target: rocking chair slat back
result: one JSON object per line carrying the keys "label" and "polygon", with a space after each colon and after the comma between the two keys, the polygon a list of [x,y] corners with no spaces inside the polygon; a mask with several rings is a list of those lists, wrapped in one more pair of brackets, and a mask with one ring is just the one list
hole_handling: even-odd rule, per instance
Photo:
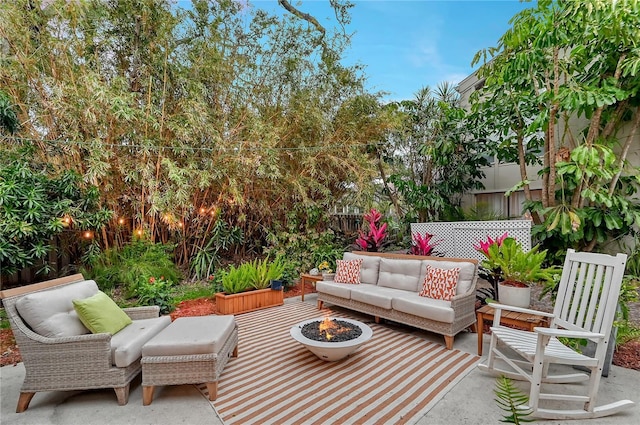
{"label": "rocking chair slat back", "polygon": [[619,286],[611,287],[612,282],[621,281],[625,263],[627,258],[623,256],[610,257],[608,261],[603,261],[603,257],[590,253],[577,253],[573,250],[569,250],[566,257],[564,267],[570,273],[563,273],[558,292],[554,311],[555,317],[554,325],[558,327],[573,330],[583,330],[591,332],[609,334],[615,317],[620,290]]}

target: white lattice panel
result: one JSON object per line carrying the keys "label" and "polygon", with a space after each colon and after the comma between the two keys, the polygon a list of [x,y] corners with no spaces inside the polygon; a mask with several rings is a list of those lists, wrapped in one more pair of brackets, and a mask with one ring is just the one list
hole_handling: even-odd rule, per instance
{"label": "white lattice panel", "polygon": [[499,221],[478,221],[454,222],[411,223],[411,233],[419,233],[423,235],[427,233],[435,235],[434,240],[444,240],[437,246],[436,251],[443,253],[445,257],[462,258],[474,258],[480,261],[485,257],[473,248],[481,240],[486,240],[489,236],[494,239],[502,235],[506,232],[522,244],[524,250],[531,250],[531,220],[501,220]]}

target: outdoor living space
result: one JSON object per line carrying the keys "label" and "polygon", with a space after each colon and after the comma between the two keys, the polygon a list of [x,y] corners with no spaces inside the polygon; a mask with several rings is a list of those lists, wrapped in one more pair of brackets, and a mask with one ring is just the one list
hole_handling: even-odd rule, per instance
{"label": "outdoor living space", "polygon": [[506,1],[226,0],[0,0],[0,423],[5,424],[194,423],[299,425],[316,424],[479,424],[534,419],[544,423],[640,423],[640,97],[639,0]]}
{"label": "outdoor living space", "polygon": [[[1,389],[1,415],[3,423],[19,425],[23,424],[62,425],[76,423],[96,424],[135,423],[173,424],[180,423],[200,423],[223,424],[215,410],[216,402],[210,402],[195,385],[166,386],[157,388],[153,403],[149,406],[143,406],[140,378],[133,382],[128,405],[119,406],[115,403],[112,390],[99,390],[79,392],[51,392],[39,394],[27,411],[21,415],[14,412],[24,371],[22,364],[0,368],[2,382]],[[415,423],[420,424],[438,424],[451,423],[482,424],[499,423],[503,413],[496,405],[492,391],[495,386],[495,378],[473,368],[433,405],[424,416]],[[625,398],[640,400],[640,389],[637,384],[640,377],[640,371],[612,366],[609,377],[603,380],[599,393],[599,401],[605,403]],[[453,348],[475,356],[477,349],[477,339],[474,333],[466,332],[457,336]],[[597,424],[627,424],[636,422],[640,416],[636,408],[623,413],[596,420]],[[438,335],[401,325],[388,323],[389,328],[398,333],[409,333],[427,341],[442,345]],[[371,317],[355,314],[339,308],[331,308],[338,313],[347,314],[365,322],[372,322]],[[307,294],[304,303],[311,308],[315,308],[317,294]],[[285,305],[302,303],[299,296],[285,299]],[[553,420],[553,424],[574,424],[578,422],[569,420]],[[220,392],[228,384],[223,373],[220,380]],[[488,338],[485,338],[484,352],[488,352]],[[238,353],[242,356],[243,344],[241,339]],[[332,406],[326,406],[328,412]]]}

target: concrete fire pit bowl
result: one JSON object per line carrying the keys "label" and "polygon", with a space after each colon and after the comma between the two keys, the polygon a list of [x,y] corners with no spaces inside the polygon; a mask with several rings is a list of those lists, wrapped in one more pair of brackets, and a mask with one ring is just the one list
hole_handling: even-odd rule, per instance
{"label": "concrete fire pit bowl", "polygon": [[371,339],[373,332],[371,328],[363,323],[355,320],[342,318],[336,318],[336,320],[347,322],[360,328],[363,333],[358,337],[350,340],[338,342],[328,342],[318,341],[308,338],[302,334],[302,328],[307,324],[315,322],[322,322],[326,318],[318,318],[305,321],[297,324],[290,329],[291,336],[319,358],[326,361],[338,361],[348,356],[354,352],[362,345]]}

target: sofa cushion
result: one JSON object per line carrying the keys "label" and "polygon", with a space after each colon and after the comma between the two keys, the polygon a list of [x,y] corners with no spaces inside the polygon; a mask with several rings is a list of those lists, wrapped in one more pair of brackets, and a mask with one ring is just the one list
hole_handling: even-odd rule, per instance
{"label": "sofa cushion", "polygon": [[352,260],[337,260],[336,263],[337,263],[336,272],[334,279],[335,282],[340,283],[359,284],[361,283],[360,276],[360,270],[362,262],[362,259],[356,259]]}
{"label": "sofa cushion", "polygon": [[396,259],[381,258],[379,275],[377,284],[378,286],[399,289],[414,292],[417,294],[420,281],[419,278],[422,265],[422,260]]}
{"label": "sofa cushion", "polygon": [[169,316],[162,316],[157,318],[135,320],[116,334],[112,336],[110,344],[111,348],[111,363],[117,367],[126,367],[141,358],[143,345],[165,328],[172,322]]}
{"label": "sofa cushion", "polygon": [[362,283],[373,284],[373,285],[377,284],[380,264],[380,257],[377,256],[361,255],[349,252],[345,252],[342,259],[346,260],[361,259],[363,260],[361,265],[360,272],[360,279]]}
{"label": "sofa cushion", "polygon": [[418,293],[403,292],[396,294],[392,300],[392,308],[398,311],[428,319],[446,323],[453,323],[454,319],[454,312],[449,301],[435,299],[419,296]]}
{"label": "sofa cushion", "polygon": [[351,300],[362,302],[371,305],[390,310],[393,296],[398,290],[389,288],[382,287],[375,285],[368,284],[364,284],[359,285],[351,290]]}
{"label": "sofa cushion", "polygon": [[317,281],[316,284],[316,291],[320,293],[324,293],[338,297],[346,299],[350,299],[351,288],[356,288],[357,286],[350,284],[337,283],[332,281]]}
{"label": "sofa cushion", "polygon": [[87,280],[29,294],[22,297],[16,302],[16,307],[19,314],[32,330],[42,336],[53,338],[86,334],[90,332],[79,319],[72,303],[72,299],[90,297],[98,292],[98,288],[94,280]]}
{"label": "sofa cushion", "polygon": [[470,289],[476,272],[476,264],[469,262],[441,261],[437,260],[423,260],[420,275],[420,282],[424,281],[426,274],[426,266],[428,265],[442,269],[447,269],[460,268],[460,274],[458,278],[458,282],[456,288],[456,295],[467,293]]}
{"label": "sofa cushion", "polygon": [[234,315],[210,315],[208,316],[186,317],[178,318],[168,327],[163,330],[142,347],[142,356],[172,356],[206,354],[216,354],[221,352],[227,340],[231,337],[236,326]]}
{"label": "sofa cushion", "polygon": [[109,333],[113,335],[117,333],[132,322],[131,318],[108,296],[104,293],[100,291],[90,297],[82,299],[75,299],[72,301],[79,318],[86,327],[94,334],[101,333]]}
{"label": "sofa cushion", "polygon": [[450,301],[456,294],[456,287],[459,275],[460,268],[444,269],[433,267],[427,264],[426,271],[426,275],[424,280],[422,289],[419,293],[420,296]]}

